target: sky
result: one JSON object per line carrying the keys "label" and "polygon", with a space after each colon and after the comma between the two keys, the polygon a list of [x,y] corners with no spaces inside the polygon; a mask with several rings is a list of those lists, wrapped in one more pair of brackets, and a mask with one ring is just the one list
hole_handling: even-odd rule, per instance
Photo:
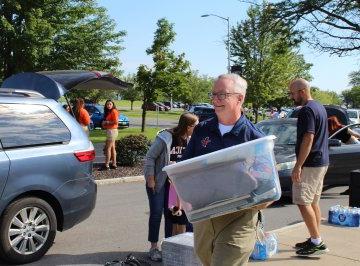
{"label": "sky", "polygon": [[[161,18],[165,18],[174,24],[174,30],[176,34],[175,42],[171,47],[177,54],[185,53],[185,58],[190,61],[192,70],[197,70],[199,74],[214,77],[227,72],[227,52],[224,41],[227,37],[227,24],[226,20],[211,16],[205,18],[200,16],[206,14],[215,14],[225,18],[229,17],[230,27],[246,19],[246,11],[250,5],[236,0],[183,0],[179,1],[161,0],[98,0],[98,5],[104,7],[108,10],[108,15],[117,23],[117,30],[123,30],[127,32],[123,42],[124,50],[119,54],[124,74],[136,73],[137,69],[140,64],[152,65],[152,58],[145,53],[146,49],[152,46],[157,21]],[[329,90],[339,93],[345,89],[349,89],[349,73],[360,69],[359,57],[352,56],[338,57],[316,51],[304,44],[300,48],[300,52],[304,55],[306,62],[314,64],[310,72],[313,78],[310,85],[318,87],[322,90]]]}

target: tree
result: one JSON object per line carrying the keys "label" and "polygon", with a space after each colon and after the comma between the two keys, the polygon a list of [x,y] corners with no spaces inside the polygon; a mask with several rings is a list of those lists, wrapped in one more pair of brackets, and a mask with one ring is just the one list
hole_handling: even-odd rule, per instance
{"label": "tree", "polygon": [[116,92],[111,90],[110,90],[89,89],[85,90],[73,90],[67,93],[66,97],[70,99],[71,102],[74,102],[76,98],[82,98],[92,103],[98,103],[102,100],[109,99],[114,99],[116,95]]}
{"label": "tree", "polygon": [[360,70],[358,71],[354,71],[349,74],[350,81],[349,84],[354,87],[360,87]]}
{"label": "tree", "polygon": [[198,102],[208,102],[209,100],[208,94],[211,90],[213,82],[213,78],[205,76],[200,76],[197,71],[193,71],[186,80],[184,86],[180,89],[174,91],[173,100],[180,101],[187,104],[190,104]]}
{"label": "tree", "polygon": [[360,108],[360,86],[356,87],[354,87],[349,90],[346,90],[342,91],[342,95],[344,99],[344,101],[348,108],[350,106],[353,108]]}
{"label": "tree", "polygon": [[[143,92],[143,100],[144,106],[157,98],[157,93],[161,92],[169,97],[179,94],[179,92],[185,88],[187,80],[191,74],[189,62],[185,58],[185,54],[176,55],[169,47],[175,40],[176,33],[173,30],[173,24],[163,18],[158,20],[153,43],[151,47],[146,50],[147,55],[152,55],[154,67],[151,69],[144,65],[142,65],[138,68],[137,81],[139,87]],[[146,118],[146,109],[143,107],[142,120],[142,132],[144,131]]]}
{"label": "tree", "polygon": [[341,105],[342,101],[340,97],[336,92],[330,91],[323,91],[316,87],[311,87],[311,94],[313,98],[323,104]]}
{"label": "tree", "polygon": [[133,86],[123,90],[120,93],[123,99],[125,100],[129,100],[131,105],[131,110],[133,110],[133,105],[134,101],[143,99],[142,98],[142,93],[139,87],[136,83],[136,76],[134,75],[129,75],[123,79],[126,80],[124,81],[135,84]]}
{"label": "tree", "polygon": [[6,78],[15,73],[26,71],[32,71],[62,69],[98,69],[119,74],[121,63],[117,56],[122,49],[120,44],[126,32],[115,30],[115,22],[108,17],[105,9],[97,6],[96,0],[60,0],[56,1],[50,0],[23,1],[17,0],[2,0],[0,6],[0,79]]}
{"label": "tree", "polygon": [[322,51],[341,56],[354,53],[357,54],[360,50],[360,4],[358,0],[344,0],[340,1],[328,0],[284,0],[272,5],[275,12],[275,17],[283,21],[292,27],[297,26],[302,29],[306,41],[314,47]]}
{"label": "tree", "polygon": [[142,118],[141,132],[145,132],[146,114],[146,110],[145,106],[149,103],[157,99],[156,89],[154,79],[154,71],[146,66],[144,65],[140,65],[138,69],[136,77],[137,83],[143,94]]}
{"label": "tree", "polygon": [[[247,102],[251,102],[254,109],[256,110],[260,107],[276,101],[280,101],[290,103],[287,97],[287,86],[290,80],[296,77],[302,77],[310,79],[309,70],[312,64],[307,64],[302,55],[298,54],[296,50],[299,43],[297,32],[293,31],[284,23],[280,21],[275,23],[271,6],[264,4],[261,6],[250,7],[248,11],[248,19],[242,22],[235,27],[231,29],[231,37],[230,41],[231,47],[231,54],[239,70],[239,74],[243,76],[248,82]],[[274,27],[267,27],[273,22]],[[257,114],[254,121],[257,122]]]}

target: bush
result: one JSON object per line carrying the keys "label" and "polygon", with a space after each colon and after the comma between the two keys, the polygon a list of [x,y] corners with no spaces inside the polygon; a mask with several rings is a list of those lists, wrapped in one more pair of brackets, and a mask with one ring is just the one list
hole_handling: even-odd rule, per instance
{"label": "bush", "polygon": [[139,162],[146,154],[148,150],[149,146],[149,139],[145,135],[139,134],[141,135],[129,135],[122,138],[116,141],[116,145],[117,159],[119,165],[128,166],[133,166]]}

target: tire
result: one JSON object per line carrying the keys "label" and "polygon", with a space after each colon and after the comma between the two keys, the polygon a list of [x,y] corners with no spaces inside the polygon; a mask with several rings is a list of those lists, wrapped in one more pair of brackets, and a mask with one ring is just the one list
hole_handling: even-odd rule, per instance
{"label": "tire", "polygon": [[5,210],[0,222],[0,257],[7,262],[14,264],[20,264],[29,263],[38,260],[47,252],[54,242],[57,226],[56,216],[51,206],[45,201],[35,197],[25,197],[17,200],[10,204]]}

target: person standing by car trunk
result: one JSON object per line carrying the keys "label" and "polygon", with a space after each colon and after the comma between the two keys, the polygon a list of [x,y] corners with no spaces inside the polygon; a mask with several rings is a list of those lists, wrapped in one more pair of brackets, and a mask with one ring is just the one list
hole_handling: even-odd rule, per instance
{"label": "person standing by car trunk", "polygon": [[[102,126],[106,131],[106,141],[104,149],[105,157],[105,164],[102,170],[117,169],[117,164],[116,151],[115,142],[118,136],[118,119],[119,113],[116,108],[115,103],[111,100],[106,100],[104,107],[104,119],[102,122]],[[111,161],[111,166],[110,164]]]}
{"label": "person standing by car trunk", "polygon": [[[85,108],[84,108],[85,106],[84,99],[80,98],[77,98],[76,101],[74,113],[76,119],[88,136],[89,136],[89,130],[88,126],[90,125],[90,118],[89,114]],[[71,110],[70,111],[71,113]]]}
{"label": "person standing by car trunk", "polygon": [[310,91],[310,83],[304,79],[299,78],[292,81],[289,86],[290,96],[296,106],[304,106],[299,110],[297,125],[297,138],[295,150],[297,160],[292,172],[292,191],[293,203],[297,205],[311,237],[304,242],[298,243],[294,246],[297,248],[296,254],[300,256],[309,256],[320,255],[329,252],[329,250],[322,240],[320,233],[320,229],[321,213],[319,203],[323,185],[323,180],[329,164],[328,135],[327,113],[323,105],[313,100]]}

